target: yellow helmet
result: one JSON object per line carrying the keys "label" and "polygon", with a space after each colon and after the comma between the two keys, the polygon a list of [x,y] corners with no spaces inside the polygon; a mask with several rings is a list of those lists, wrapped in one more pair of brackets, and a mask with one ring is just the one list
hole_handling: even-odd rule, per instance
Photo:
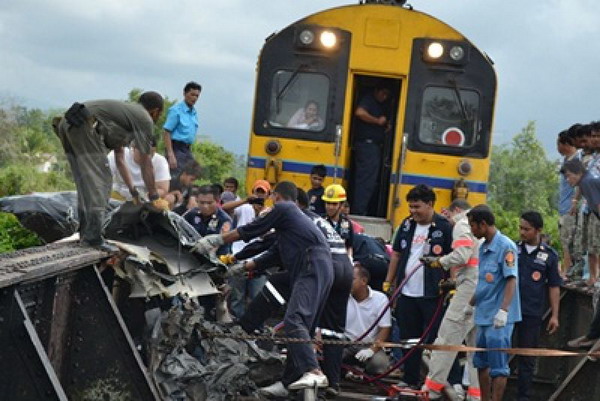
{"label": "yellow helmet", "polygon": [[343,186],[338,184],[331,184],[326,188],[322,197],[323,201],[331,203],[336,203],[343,202],[347,200],[346,192]]}

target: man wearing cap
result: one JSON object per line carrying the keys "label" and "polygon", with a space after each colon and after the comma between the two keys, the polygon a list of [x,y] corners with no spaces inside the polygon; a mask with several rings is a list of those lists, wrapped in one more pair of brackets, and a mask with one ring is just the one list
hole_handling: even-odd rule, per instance
{"label": "man wearing cap", "polygon": [[330,184],[325,190],[322,199],[325,203],[326,215],[326,219],[345,242],[347,248],[351,258],[352,258],[352,246],[354,237],[354,233],[352,224],[348,217],[342,213],[342,209],[345,201],[346,201],[346,192],[343,186],[336,184]]}
{"label": "man wearing cap", "polygon": [[194,158],[191,152],[191,146],[195,141],[198,125],[198,117],[194,106],[200,96],[201,86],[197,83],[192,81],[186,84],[183,92],[184,100],[174,105],[169,109],[167,117],[163,127],[164,131],[163,135],[166,151],[166,156],[173,176],[177,175],[186,164]]}
{"label": "man wearing cap", "polygon": [[[150,154],[153,132],[153,125],[161,115],[163,108],[163,97],[155,92],[145,92],[140,97],[138,103],[130,103],[113,100],[97,100],[73,104],[62,118],[54,118],[53,127],[60,139],[70,165],[77,190],[80,240],[82,244],[96,247],[102,250],[113,251],[117,249],[104,242],[101,233],[112,184],[112,176],[107,157],[110,150],[114,150],[117,167],[122,176],[129,176],[129,172],[125,164],[123,148],[133,141],[140,152],[140,163],[143,180],[148,191],[149,200],[157,207],[163,209],[168,208],[168,204],[158,196],[156,187],[152,162]],[[129,188],[132,197],[137,198],[138,194],[132,184]]]}
{"label": "man wearing cap", "polygon": [[[256,219],[261,213],[267,210],[264,204],[265,200],[269,197],[271,189],[269,182],[265,180],[256,180],[252,189],[252,195],[244,200],[229,202],[223,205],[225,211],[225,205],[240,205],[233,209],[233,217],[236,228],[242,227]],[[231,278],[229,281],[232,291],[230,297],[230,301],[232,312],[237,318],[241,318],[245,312],[246,308],[246,300],[250,301],[260,292],[266,281],[266,276],[260,276],[248,279],[242,278]],[[232,243],[231,250],[234,255],[241,251],[248,244],[240,240]]]}

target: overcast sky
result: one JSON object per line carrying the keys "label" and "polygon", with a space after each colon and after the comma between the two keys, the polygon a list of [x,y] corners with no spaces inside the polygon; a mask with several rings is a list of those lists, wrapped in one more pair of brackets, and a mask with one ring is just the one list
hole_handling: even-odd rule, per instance
{"label": "overcast sky", "polygon": [[[310,13],[328,8],[359,2],[348,0],[267,0],[253,1],[231,0],[159,0],[0,0],[0,99],[11,99],[28,106],[46,108],[66,107],[75,101],[103,98],[124,99],[133,87],[156,90],[172,98],[181,99],[182,86],[190,79],[203,84],[202,96],[197,105],[200,116],[200,134],[207,135],[236,153],[246,153],[252,106],[256,59],[265,37]],[[553,153],[556,133],[575,122],[587,122],[600,118],[596,97],[600,90],[600,0],[412,0],[413,7],[437,17],[453,26],[491,56],[497,69],[499,85],[494,134],[494,143],[505,142],[532,119],[537,123],[538,135]]]}

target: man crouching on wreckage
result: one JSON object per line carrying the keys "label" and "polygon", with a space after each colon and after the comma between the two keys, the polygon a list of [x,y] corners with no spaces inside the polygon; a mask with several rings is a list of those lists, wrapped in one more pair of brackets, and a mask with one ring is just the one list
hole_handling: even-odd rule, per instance
{"label": "man crouching on wreckage", "polygon": [[282,382],[289,390],[298,390],[316,386],[323,389],[328,386],[327,378],[320,369],[310,341],[319,315],[323,308],[332,285],[334,276],[331,255],[326,238],[311,220],[293,203],[297,196],[297,188],[293,183],[284,181],[277,184],[273,192],[275,206],[267,213],[248,224],[227,233],[204,236],[198,241],[192,250],[205,255],[225,244],[240,240],[249,241],[274,229],[281,257],[282,265],[289,273],[291,293],[284,319],[284,330],[287,337],[306,340],[306,343],[288,343],[288,356]]}

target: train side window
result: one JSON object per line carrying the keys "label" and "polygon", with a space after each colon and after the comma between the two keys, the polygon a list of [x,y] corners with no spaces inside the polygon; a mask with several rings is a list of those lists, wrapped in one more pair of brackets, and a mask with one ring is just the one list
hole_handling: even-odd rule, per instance
{"label": "train side window", "polygon": [[324,130],[327,113],[327,102],[329,91],[329,78],[323,74],[281,70],[275,73],[272,85],[269,115],[269,126],[289,129],[320,132]]}
{"label": "train side window", "polygon": [[479,112],[480,104],[479,95],[476,91],[462,89],[432,86],[424,89],[418,137],[421,143],[445,146],[469,148],[475,145],[479,120]]}

